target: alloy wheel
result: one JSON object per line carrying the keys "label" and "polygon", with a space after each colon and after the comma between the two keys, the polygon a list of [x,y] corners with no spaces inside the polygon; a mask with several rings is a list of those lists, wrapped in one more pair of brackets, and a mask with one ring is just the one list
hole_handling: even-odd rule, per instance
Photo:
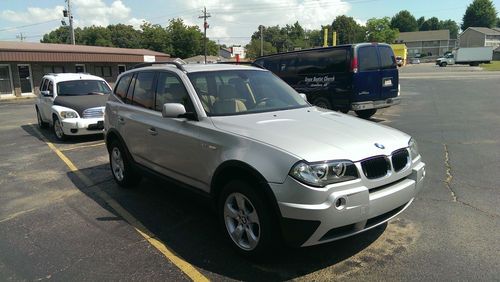
{"label": "alloy wheel", "polygon": [[261,228],[259,218],[256,210],[253,204],[245,195],[236,192],[229,195],[226,199],[224,206],[224,220],[227,231],[235,244],[240,248],[247,251],[255,249],[259,243],[261,232]]}

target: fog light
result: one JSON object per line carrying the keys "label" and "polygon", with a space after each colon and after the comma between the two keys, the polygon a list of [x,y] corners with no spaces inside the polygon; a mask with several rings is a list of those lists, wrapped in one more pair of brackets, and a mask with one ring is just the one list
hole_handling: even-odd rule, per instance
{"label": "fog light", "polygon": [[346,204],[346,198],[344,197],[340,197],[342,198],[338,198],[335,202],[335,207],[337,210],[341,210],[345,208]]}

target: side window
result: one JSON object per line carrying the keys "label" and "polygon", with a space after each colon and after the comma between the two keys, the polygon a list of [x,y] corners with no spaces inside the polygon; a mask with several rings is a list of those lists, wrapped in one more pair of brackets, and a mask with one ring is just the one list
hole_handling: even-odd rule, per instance
{"label": "side window", "polygon": [[378,57],[376,48],[372,46],[367,46],[369,47],[360,47],[358,51],[358,55],[359,69],[361,71],[376,70],[379,68]]}
{"label": "side window", "polygon": [[267,59],[263,61],[263,67],[267,69],[274,73],[278,73],[279,69],[279,65],[280,57],[279,57],[275,56],[277,57],[272,57]]}
{"label": "side window", "polygon": [[165,103],[179,103],[184,105],[187,112],[193,112],[194,108],[191,101],[187,91],[184,86],[181,80],[175,75],[170,73],[164,72],[160,72],[158,76],[157,83],[155,110],[162,111],[162,108]]}
{"label": "side window", "polygon": [[132,99],[132,104],[135,105],[150,109],[153,109],[154,101],[154,93],[153,84],[155,73],[153,72],[139,72],[136,77]]}
{"label": "side window", "polygon": [[300,74],[313,74],[341,72],[345,72],[348,66],[347,61],[347,53],[346,49],[331,49],[333,50],[328,50],[307,52],[301,53],[298,60],[297,67],[297,72]]}
{"label": "side window", "polygon": [[348,67],[347,60],[347,50],[345,49],[336,49],[325,52],[322,55],[323,58],[321,60],[323,63],[324,71],[328,73],[333,73],[346,72]]}
{"label": "side window", "polygon": [[387,47],[379,47],[380,58],[381,64],[381,68],[384,69],[392,68],[396,68],[396,62],[394,54],[391,48]]}
{"label": "side window", "polygon": [[295,67],[296,56],[287,55],[289,56],[285,56],[281,59],[279,68],[280,72],[294,72],[292,71],[296,68]]}
{"label": "side window", "polygon": [[43,79],[40,87],[40,91],[46,91],[47,89],[47,79]]}
{"label": "side window", "polygon": [[128,74],[121,77],[115,89],[115,95],[119,97],[124,101],[125,100],[127,95],[127,91],[129,87],[130,82],[132,78],[132,74]]}

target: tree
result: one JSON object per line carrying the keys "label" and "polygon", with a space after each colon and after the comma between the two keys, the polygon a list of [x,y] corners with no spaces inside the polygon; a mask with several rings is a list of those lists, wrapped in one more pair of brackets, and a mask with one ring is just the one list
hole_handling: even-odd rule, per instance
{"label": "tree", "polygon": [[491,0],[474,0],[467,8],[465,13],[463,17],[463,22],[461,26],[461,30],[465,30],[469,27],[486,27],[490,28],[495,26],[496,22],[497,14],[496,10]]}
{"label": "tree", "polygon": [[419,26],[416,19],[415,18],[410,12],[406,10],[403,10],[398,13],[392,17],[391,22],[391,28],[393,28],[397,29],[401,32],[411,32],[419,30]]}
{"label": "tree", "polygon": [[393,43],[397,37],[399,33],[397,29],[390,28],[390,17],[385,17],[380,19],[374,18],[369,19],[366,26],[367,30],[366,40],[372,42],[380,42]]}
{"label": "tree", "polygon": [[168,36],[167,32],[164,28],[157,24],[153,24],[145,22],[140,27],[142,31],[141,36],[141,47],[143,48],[160,52],[169,53],[170,49],[168,48],[169,46]]}
{"label": "tree", "polygon": [[111,41],[113,46],[121,48],[141,48],[141,32],[133,28],[133,26],[129,25],[119,24],[114,25],[108,25],[107,29],[111,32]]}
{"label": "tree", "polygon": [[[261,44],[260,40],[256,39],[252,39],[249,44],[245,46],[246,50],[246,56],[249,58],[254,59],[260,56],[261,52]],[[263,54],[266,55],[273,54],[277,52],[276,48],[269,42],[265,41],[264,43],[263,41],[263,50],[264,50]]]}
{"label": "tree", "polygon": [[331,29],[337,32],[337,44],[349,44],[361,42],[363,41],[365,36],[363,28],[353,19],[355,18],[344,16],[346,15],[342,15],[336,17],[332,23]]}
{"label": "tree", "polygon": [[439,29],[445,29],[449,30],[451,39],[457,39],[458,33],[458,29],[459,29],[458,25],[455,21],[448,19],[450,20],[440,21],[439,24]]}
{"label": "tree", "polygon": [[43,38],[39,41],[42,43],[68,43],[70,42],[69,38],[70,38],[69,32],[69,28],[66,26],[60,26],[60,27],[48,33],[43,35]]}
{"label": "tree", "polygon": [[418,18],[417,23],[419,32],[420,31],[421,31],[422,26],[425,21],[425,17],[421,16],[423,17]]}
{"label": "tree", "polygon": [[440,25],[439,19],[435,17],[431,17],[424,22],[420,28],[420,31],[427,31],[434,30],[438,30],[440,29]]}

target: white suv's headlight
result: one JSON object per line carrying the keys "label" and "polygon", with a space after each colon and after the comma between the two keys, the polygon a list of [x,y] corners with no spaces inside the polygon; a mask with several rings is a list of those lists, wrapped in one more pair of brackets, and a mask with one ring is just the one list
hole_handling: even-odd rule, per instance
{"label": "white suv's headlight", "polygon": [[78,114],[74,111],[62,111],[60,114],[60,115],[63,119],[70,118],[77,118],[78,116]]}
{"label": "white suv's headlight", "polygon": [[410,155],[412,160],[416,159],[419,155],[417,141],[416,143],[415,139],[411,138],[409,141],[408,146],[410,151]]}
{"label": "white suv's headlight", "polygon": [[329,161],[313,163],[308,163],[304,161],[301,161],[295,164],[290,171],[290,175],[299,181],[312,186],[319,187],[323,187],[329,184],[352,180],[358,178],[357,170],[355,166],[351,161],[340,160],[338,161]]}

